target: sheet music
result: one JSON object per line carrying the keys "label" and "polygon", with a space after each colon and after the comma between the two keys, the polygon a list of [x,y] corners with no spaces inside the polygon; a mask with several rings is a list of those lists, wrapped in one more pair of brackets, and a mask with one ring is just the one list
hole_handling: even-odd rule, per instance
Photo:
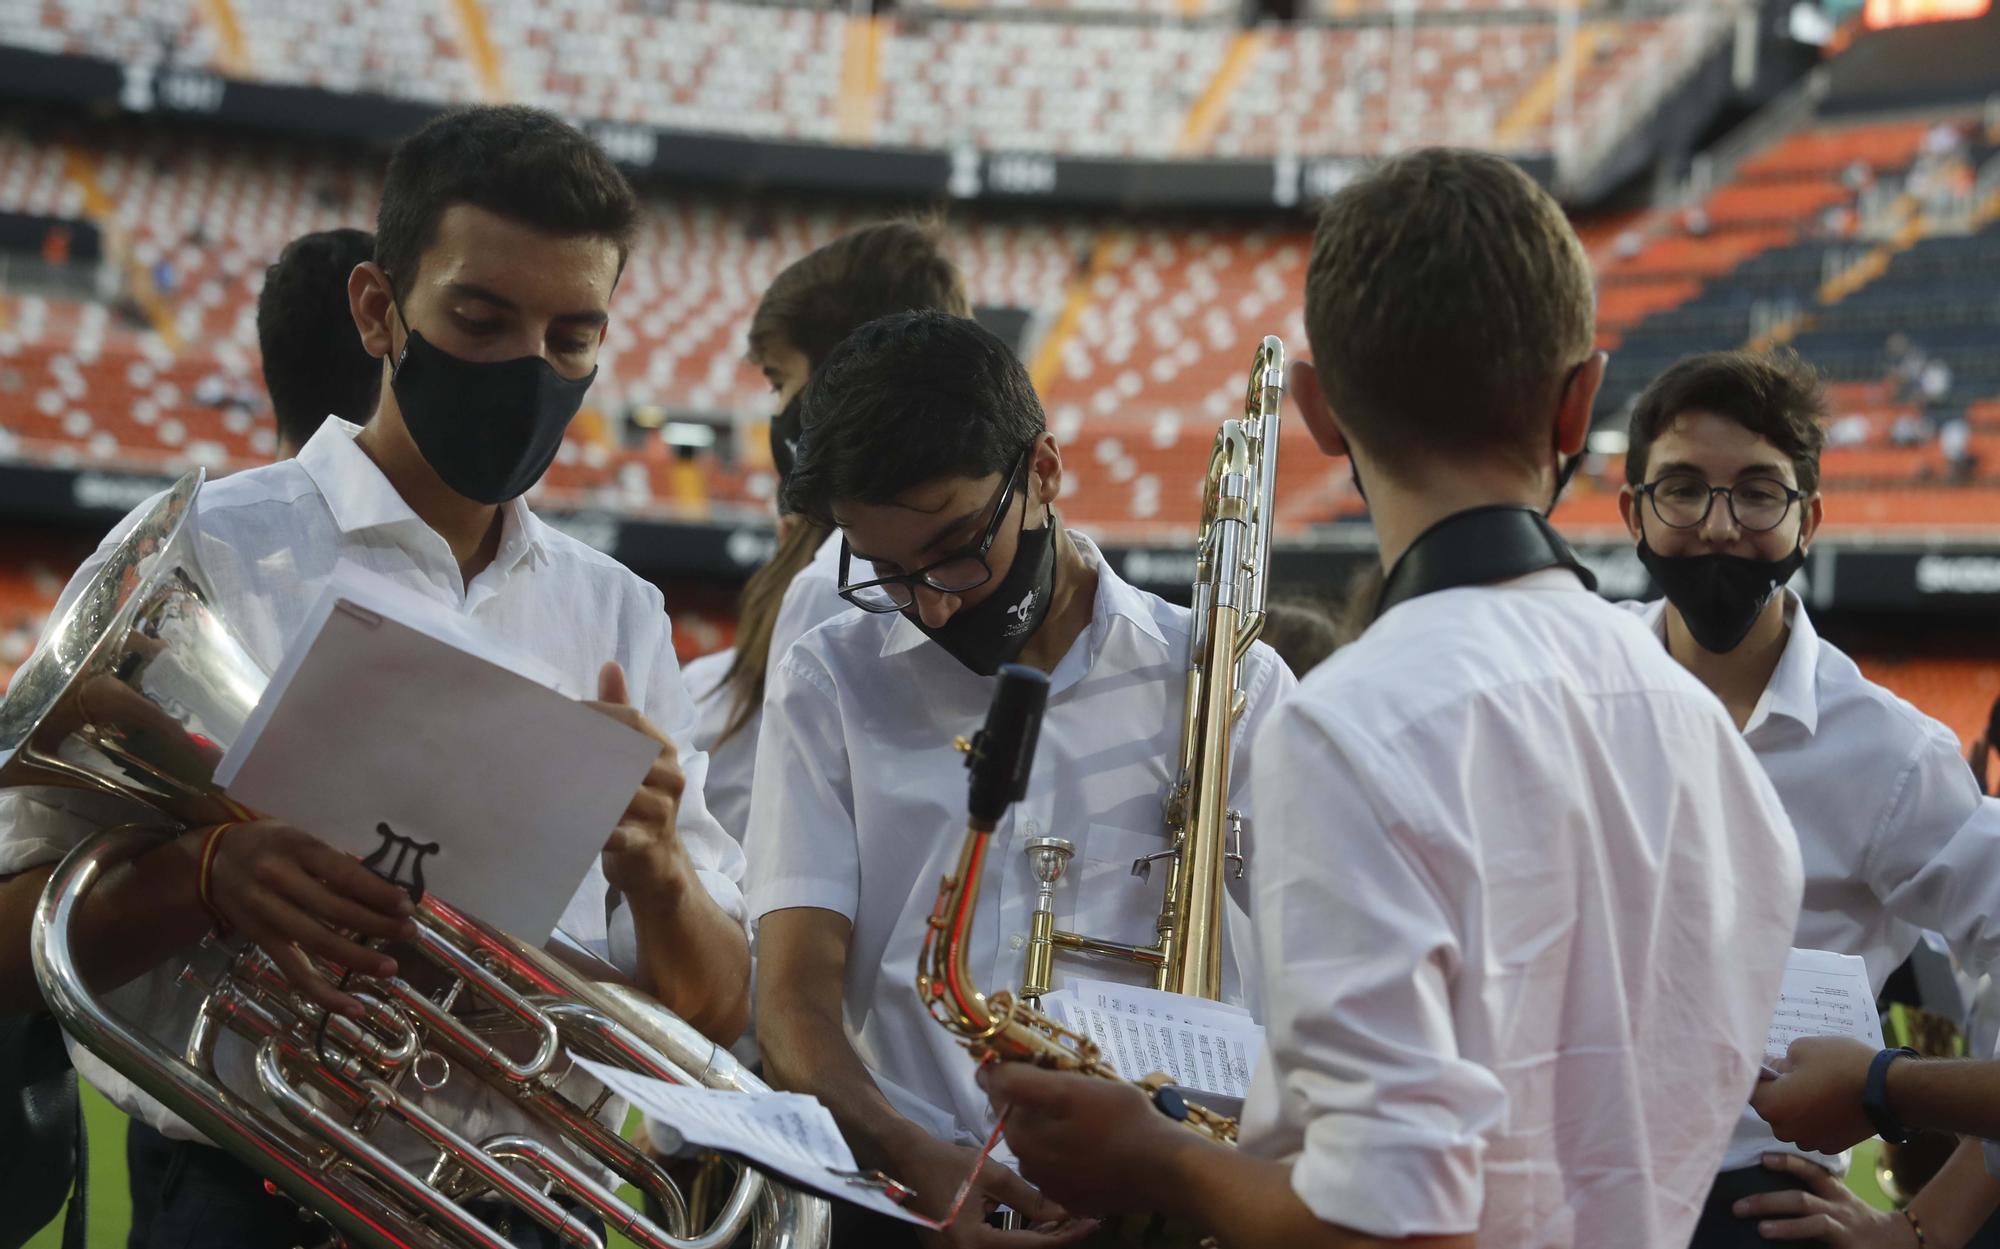
{"label": "sheet music", "polygon": [[669,1140],[675,1135],[698,1146],[734,1154],[812,1190],[920,1226],[937,1230],[942,1224],[901,1205],[877,1187],[854,1182],[840,1173],[856,1171],[856,1162],[829,1111],[815,1096],[783,1092],[743,1093],[679,1085],[638,1075],[578,1057],[577,1065],[641,1110],[646,1117],[672,1130],[658,1135]]}
{"label": "sheet music", "polygon": [[1264,1047],[1264,1031],[1242,1008],[1142,987],[1072,978],[1065,987],[1042,997],[1042,1011],[1095,1042],[1114,1072],[1133,1080],[1155,1072],[1166,1074],[1176,1085],[1231,1098],[1247,1097],[1251,1075]]}
{"label": "sheet music", "polygon": [[[581,883],[594,872],[601,848],[659,753],[657,742],[566,696],[541,678],[544,664],[508,653],[448,610],[356,565],[338,566],[215,776],[231,797],[252,810],[287,821],[358,858],[380,854],[377,870],[402,884],[422,883],[447,902],[536,946],[546,941]],[[601,905],[571,917],[568,934],[585,944],[608,937]]]}
{"label": "sheet music", "polygon": [[1778,1003],[1766,1041],[1766,1062],[1783,1058],[1794,1040],[1810,1036],[1840,1036],[1860,1039],[1877,1048],[1883,1047],[1881,1027],[1865,962],[1861,958],[1829,951],[1793,948],[1784,971]]}

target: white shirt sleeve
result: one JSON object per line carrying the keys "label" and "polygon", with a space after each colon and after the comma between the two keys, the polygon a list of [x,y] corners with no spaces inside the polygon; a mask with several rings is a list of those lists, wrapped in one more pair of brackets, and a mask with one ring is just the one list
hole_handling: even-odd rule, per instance
{"label": "white shirt sleeve", "polygon": [[676,817],[676,830],[706,891],[723,910],[742,923],[747,917],[741,888],[746,863],[740,846],[730,837],[708,809],[703,792],[709,765],[708,756],[695,745],[698,711],[683,682],[666,617],[662,613],[660,634],[649,676],[644,712],[676,747],[686,782]]}
{"label": "white shirt sleeve", "polygon": [[832,680],[810,655],[793,655],[777,665],[768,683],[745,846],[749,862],[748,891],[753,919],[783,908],[812,907],[834,911],[852,920],[859,906],[860,862],[848,758]]}
{"label": "white shirt sleeve", "polygon": [[1253,916],[1262,959],[1269,1048],[1264,1071],[1284,1122],[1302,1125],[1303,1139],[1292,1169],[1292,1189],[1325,1221],[1386,1238],[1471,1233],[1479,1226],[1483,1200],[1483,1137],[1505,1116],[1505,1091],[1493,1071],[1461,1056],[1453,1012],[1454,981],[1463,946],[1452,917],[1472,907],[1477,868],[1471,849],[1402,804],[1424,792],[1395,758],[1337,737],[1306,705],[1294,699],[1279,708],[1259,735],[1252,756],[1260,845],[1253,863]]}
{"label": "white shirt sleeve", "polygon": [[766,662],[766,686],[775,678],[778,666],[799,639],[821,624],[850,609],[849,605],[839,597],[835,574],[826,570],[820,560],[816,559],[796,574],[787,588],[773,625]]}
{"label": "white shirt sleeve", "polygon": [[1888,802],[1870,839],[1862,870],[1868,884],[1891,914],[1913,925],[1942,933],[1957,958],[1975,973],[2000,969],[2000,799],[1982,797],[1949,729],[1927,720],[1921,736],[1888,796]]}

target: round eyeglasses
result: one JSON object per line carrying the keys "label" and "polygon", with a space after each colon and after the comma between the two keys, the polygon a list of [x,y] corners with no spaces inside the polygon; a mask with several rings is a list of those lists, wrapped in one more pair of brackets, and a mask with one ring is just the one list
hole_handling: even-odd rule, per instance
{"label": "round eyeglasses", "polygon": [[1700,526],[1709,518],[1717,496],[1724,497],[1735,525],[1748,532],[1767,532],[1783,522],[1794,501],[1805,498],[1804,493],[1772,478],[1748,478],[1730,486],[1711,486],[1704,478],[1691,474],[1669,474],[1638,488],[1648,499],[1657,518],[1670,528],[1689,529]]}

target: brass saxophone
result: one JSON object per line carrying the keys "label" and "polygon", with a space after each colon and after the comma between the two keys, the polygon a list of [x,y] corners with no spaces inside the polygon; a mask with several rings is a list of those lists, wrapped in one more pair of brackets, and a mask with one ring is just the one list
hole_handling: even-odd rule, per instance
{"label": "brass saxophone", "polygon": [[1054,954],[1058,949],[1120,959],[1152,967],[1155,988],[1212,1000],[1220,999],[1225,872],[1242,876],[1241,813],[1228,809],[1231,731],[1244,706],[1240,664],[1263,628],[1286,359],[1282,340],[1266,335],[1254,358],[1242,417],[1225,420],[1218,434],[1207,470],[1192,599],[1192,635],[1186,683],[1178,776],[1164,803],[1170,848],[1134,862],[1132,873],[1145,880],[1156,860],[1166,860],[1165,887],[1153,944],[1137,946],[1055,929],[1054,891],[1075,848],[1060,837],[1032,838],[1025,847],[1037,885],[1020,996],[1033,1004],[1051,988]]}
{"label": "brass saxophone", "polygon": [[[978,1061],[1028,1061],[1040,1066],[1115,1080],[1123,1080],[1103,1059],[1095,1043],[1038,1012],[1028,1003],[1004,991],[988,996],[977,987],[968,969],[966,948],[993,830],[1008,806],[1025,792],[1048,690],[1048,676],[1034,669],[1010,664],[999,669],[999,681],[984,727],[969,741],[959,740],[970,772],[968,827],[955,870],[943,878],[918,961],[917,991],[934,1020],[958,1035]],[[1237,1133],[1236,1121],[1180,1098],[1164,1075],[1154,1074],[1135,1082],[1165,1112],[1213,1141],[1234,1145]]]}

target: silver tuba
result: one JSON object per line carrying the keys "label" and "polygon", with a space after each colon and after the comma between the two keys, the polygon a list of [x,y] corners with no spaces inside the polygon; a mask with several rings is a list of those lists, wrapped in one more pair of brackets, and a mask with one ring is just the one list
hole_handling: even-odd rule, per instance
{"label": "silver tuba", "polygon": [[[597,981],[429,897],[418,907],[415,979],[350,976],[346,986],[367,1008],[360,1020],[326,1013],[294,992],[272,962],[253,946],[209,941],[190,955],[181,979],[206,991],[178,1053],[94,995],[80,976],[71,937],[74,916],[107,870],[155,844],[161,832],[240,816],[210,778],[267,684],[266,674],[222,621],[196,557],[194,509],[204,476],[198,471],[179,480],[131,529],[0,701],[0,787],[57,785],[118,795],[157,810],[159,821],[99,833],[68,854],[46,885],[33,922],[33,962],[44,997],[68,1034],[328,1225],[338,1241],[360,1246],[504,1249],[508,1240],[461,1205],[487,1195],[508,1200],[576,1246],[600,1242],[553,1194],[597,1213],[609,1228],[650,1249],[722,1249],[750,1229],[755,1249],[817,1249],[828,1240],[828,1204],[711,1155],[687,1194],[674,1173],[597,1118],[610,1096],[571,1064],[575,1054],[681,1084],[760,1092],[762,1083],[682,1019],[622,985]],[[423,1104],[454,1066],[499,1091],[544,1130],[470,1141]],[[217,1073],[217,1041],[232,1031],[252,1043],[254,1083],[274,1115]],[[418,1139],[432,1162],[418,1174],[383,1146],[386,1124]],[[658,1223],[619,1199],[607,1174],[650,1195],[663,1213]]]}

